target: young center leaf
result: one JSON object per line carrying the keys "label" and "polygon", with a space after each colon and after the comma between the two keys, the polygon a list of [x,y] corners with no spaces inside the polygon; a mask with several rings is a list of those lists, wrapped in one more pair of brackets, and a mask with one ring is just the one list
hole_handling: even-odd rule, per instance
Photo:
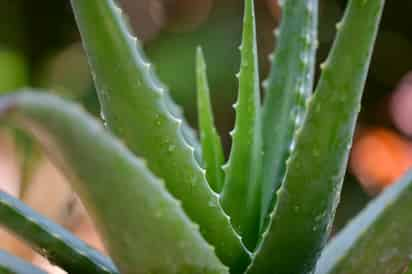
{"label": "young center leaf", "polygon": [[196,62],[197,90],[198,90],[197,99],[200,134],[202,144],[203,160],[205,167],[207,180],[212,189],[216,192],[220,192],[223,186],[224,180],[224,173],[222,169],[224,161],[224,156],[221,141],[214,124],[213,110],[212,109],[209,89],[206,70],[206,65],[201,47],[197,49]]}
{"label": "young center leaf", "polygon": [[235,126],[231,133],[232,137],[232,144],[229,159],[224,168],[225,172],[225,181],[221,198],[221,202],[224,209],[230,216],[235,229],[241,234],[246,245],[249,249],[253,249],[257,240],[259,228],[260,186],[258,179],[262,153],[261,152],[260,104],[260,93],[255,19],[254,0],[244,0],[245,6],[243,25],[243,34],[242,43],[240,47],[241,55],[241,64],[240,71],[238,75],[239,81],[239,89],[237,102],[235,104],[236,117]]}

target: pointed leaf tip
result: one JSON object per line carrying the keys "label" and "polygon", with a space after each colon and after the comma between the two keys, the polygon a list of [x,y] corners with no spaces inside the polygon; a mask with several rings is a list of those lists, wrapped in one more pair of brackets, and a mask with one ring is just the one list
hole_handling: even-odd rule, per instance
{"label": "pointed leaf tip", "polygon": [[[308,111],[287,164],[284,182],[277,193],[278,197],[271,220],[253,261],[248,273],[269,273],[274,269],[280,273],[313,273],[317,260],[330,232],[339,198],[353,136],[358,115],[364,86],[374,44],[383,9],[384,0],[368,0],[366,5],[360,8],[358,0],[350,0],[343,20],[343,24],[337,35],[335,42],[330,54],[327,69],[323,71],[315,93],[309,103]],[[358,41],[356,49],[352,46],[354,40]],[[287,1],[292,3],[297,1]]]}
{"label": "pointed leaf tip", "polygon": [[256,26],[253,0],[245,0],[245,7],[243,25],[243,33],[241,51],[241,63],[239,77],[239,88],[237,101],[235,104],[236,118],[234,130],[232,132],[232,145],[230,154],[225,171],[226,173],[224,187],[221,198],[222,205],[224,209],[231,217],[232,222],[235,228],[241,235],[247,247],[252,250],[255,246],[258,237],[260,204],[260,182],[258,179],[262,153],[261,152],[260,103],[259,72],[256,33]]}
{"label": "pointed leaf tip", "polygon": [[198,47],[196,57],[197,83],[198,95],[197,93],[198,105],[198,115],[203,154],[203,159],[206,171],[206,177],[209,184],[214,191],[219,192],[221,191],[223,185],[224,175],[223,171],[221,167],[224,162],[224,157],[223,150],[220,138],[214,125],[214,120],[206,71],[206,65],[202,49]]}

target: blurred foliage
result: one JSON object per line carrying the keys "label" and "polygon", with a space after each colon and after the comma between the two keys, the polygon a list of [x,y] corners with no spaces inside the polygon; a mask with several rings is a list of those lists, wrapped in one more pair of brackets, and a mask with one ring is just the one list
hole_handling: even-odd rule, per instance
{"label": "blurred foliage", "polygon": [[28,72],[25,60],[23,56],[19,52],[8,49],[0,49],[0,92],[6,92],[4,91],[14,90],[26,84],[28,79]]}
{"label": "blurred foliage", "polygon": [[[210,78],[212,94],[218,115],[224,116],[220,109],[233,102],[237,83],[233,75],[237,69],[239,61],[239,52],[233,49],[238,47],[240,40],[242,1],[237,0],[221,1],[149,0],[141,1],[119,0],[127,10],[133,29],[148,42],[145,45],[147,53],[156,65],[159,74],[163,81],[170,86],[177,102],[183,105],[188,115],[193,117],[195,89],[194,76],[194,54],[196,46],[201,45],[205,48],[205,54],[211,73]],[[22,0],[0,0],[0,48],[9,48],[21,53],[28,61],[33,82],[39,86],[37,75],[43,72],[43,77],[58,77],[58,73],[69,75],[75,72],[79,78],[84,78],[84,61],[77,57],[71,58],[60,53],[79,40],[79,36],[77,32],[68,2],[61,0],[28,1]],[[367,104],[364,113],[368,112],[369,103],[374,105],[387,95],[398,81],[412,66],[412,30],[406,22],[412,7],[412,1],[388,1],[374,57],[365,100]],[[345,4],[345,0],[322,0],[320,10],[320,37],[319,62],[326,56],[335,32],[335,24],[342,12]],[[267,54],[273,46],[272,30],[277,20],[270,13],[269,5],[274,1],[257,1],[259,44],[261,56],[261,66],[267,70]],[[63,65],[55,65],[57,72],[47,69],[53,76],[44,76],[46,62],[50,62],[51,56],[59,56]],[[62,85],[67,85],[66,91],[70,89],[70,84],[76,85],[74,80],[62,79]],[[231,119],[222,116],[226,123],[232,123]],[[78,86],[72,86],[72,92],[78,92]],[[190,117],[191,121],[195,122],[196,118]],[[222,130],[227,128],[223,123]]]}

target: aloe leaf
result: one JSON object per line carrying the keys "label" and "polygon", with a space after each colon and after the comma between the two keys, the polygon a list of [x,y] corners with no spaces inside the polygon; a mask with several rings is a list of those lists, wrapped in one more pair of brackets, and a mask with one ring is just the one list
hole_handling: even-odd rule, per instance
{"label": "aloe leaf", "polygon": [[0,112],[3,119],[14,121],[31,132],[69,179],[95,223],[121,273],[228,273],[226,268],[215,255],[212,248],[202,237],[196,225],[185,214],[178,201],[169,194],[160,180],[155,178],[142,161],[138,159],[113,137],[91,117],[75,105],[51,95],[31,93],[23,93],[4,97],[0,101]]}
{"label": "aloe leaf", "polygon": [[215,247],[217,255],[228,266],[234,268],[239,267],[244,268],[249,260],[249,256],[231,225],[228,217],[222,210],[218,200],[218,196],[208,185],[204,171],[195,160],[193,154],[194,149],[188,143],[184,137],[187,132],[181,132],[184,124],[182,119],[175,115],[176,109],[165,88],[154,75],[150,64],[146,59],[136,38],[131,35],[123,18],[120,10],[112,0],[73,0],[71,1],[93,73],[104,117],[108,126],[118,137],[124,141],[131,151],[146,159],[148,167],[159,177],[165,180],[167,189],[181,202],[185,211],[192,220],[200,225],[200,230],[205,239]]}
{"label": "aloe leaf", "polygon": [[47,273],[34,266],[24,261],[19,258],[12,255],[4,251],[0,250],[0,273],[3,274],[45,274]]}
{"label": "aloe leaf", "polygon": [[307,115],[298,134],[296,146],[288,161],[284,185],[279,189],[277,203],[273,212],[271,222],[255,255],[248,273],[311,273],[322,248],[327,240],[340,194],[341,187],[360,105],[361,98],[370,62],[373,47],[385,0],[350,0],[343,21],[339,24],[337,37],[328,60],[322,67],[323,72],[315,94],[310,100]]}
{"label": "aloe leaf", "polygon": [[263,159],[261,173],[262,190],[261,221],[261,232],[266,228],[268,215],[273,208],[276,198],[276,193],[284,178],[286,167],[286,161],[289,156],[295,140],[295,131],[302,123],[306,110],[306,100],[311,94],[313,89],[314,69],[317,44],[318,6],[318,0],[287,0],[278,2],[282,4],[282,19],[280,27],[275,33],[277,40],[276,52],[270,56],[272,64],[268,79],[264,81],[265,95],[262,112]]}
{"label": "aloe leaf", "polygon": [[222,168],[224,161],[224,156],[221,141],[214,124],[214,120],[206,71],[206,66],[203,53],[201,48],[198,48],[197,53],[197,79],[198,99],[197,101],[198,107],[199,125],[202,145],[203,157],[206,173],[206,177],[209,184],[214,191],[220,192],[222,188],[224,180],[224,174]]}
{"label": "aloe leaf", "polygon": [[225,181],[221,198],[221,202],[224,209],[229,215],[235,228],[241,235],[246,245],[249,249],[253,249],[257,239],[259,226],[259,183],[257,179],[261,156],[260,108],[260,97],[258,63],[254,3],[252,0],[245,0],[245,9],[243,21],[243,32],[242,45],[240,46],[241,54],[241,64],[240,71],[238,75],[239,81],[239,86],[238,99],[234,106],[236,113],[235,127],[231,133],[232,137],[232,145],[228,163],[224,166],[225,176]]}
{"label": "aloe leaf", "polygon": [[373,274],[377,273],[388,274],[396,274],[401,272],[410,262],[412,251],[412,232],[410,228],[412,221],[410,210],[412,203],[412,172],[409,172],[406,176],[386,190],[372,202],[336,236],[332,240],[326,247],[318,261],[316,274],[335,274],[339,273],[352,274]]}
{"label": "aloe leaf", "polygon": [[[184,139],[193,149],[193,153],[195,158],[197,162],[201,165],[203,164],[202,147],[199,143],[198,138],[194,129],[192,128],[185,122],[182,108],[174,102],[170,95],[166,90],[166,86],[161,86],[164,90],[164,99],[170,113],[177,119],[181,120],[181,126],[180,130]],[[163,84],[159,82],[159,86]]]}
{"label": "aloe leaf", "polygon": [[17,199],[3,192],[0,192],[0,224],[26,241],[51,262],[59,266],[70,273],[118,273],[116,268],[110,260],[85,244],[60,226],[43,217],[28,207]]}

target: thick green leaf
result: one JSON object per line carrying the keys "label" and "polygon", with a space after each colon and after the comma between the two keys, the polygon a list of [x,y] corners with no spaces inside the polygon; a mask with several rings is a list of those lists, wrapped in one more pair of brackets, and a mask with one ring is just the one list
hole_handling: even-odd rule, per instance
{"label": "thick green leaf", "polygon": [[94,221],[121,273],[227,273],[227,268],[221,264],[210,245],[203,239],[196,226],[186,215],[178,202],[166,190],[162,182],[154,177],[141,160],[139,160],[105,130],[92,118],[76,106],[54,96],[36,93],[23,93],[4,97],[0,101],[0,112],[4,119],[15,121],[31,132],[69,179]]}
{"label": "thick green leaf", "polygon": [[195,160],[193,154],[194,149],[189,144],[182,126],[184,123],[181,117],[176,116],[176,107],[169,97],[165,88],[155,76],[138,43],[137,39],[131,35],[125,23],[120,10],[112,0],[71,0],[77,21],[89,59],[97,87],[100,101],[105,120],[110,129],[136,154],[145,158],[148,166],[156,175],[165,180],[167,189],[181,202],[185,211],[192,220],[200,225],[200,230],[205,239],[213,245],[219,258],[227,265],[232,268],[245,268],[249,260],[249,256],[231,225],[228,216],[224,214],[219,204],[218,197],[208,185],[204,171]]}
{"label": "thick green leaf", "polygon": [[237,101],[235,105],[236,114],[235,129],[231,132],[232,138],[232,144],[230,156],[228,162],[224,168],[226,174],[224,187],[222,192],[221,201],[223,208],[229,215],[235,228],[242,236],[246,245],[253,250],[258,237],[259,227],[259,212],[260,202],[259,198],[260,186],[258,179],[262,153],[261,152],[260,105],[260,96],[257,48],[254,4],[254,0],[245,0],[245,9],[243,23],[243,36],[241,48],[241,66],[239,76],[239,92]]}
{"label": "thick green leaf", "polygon": [[412,232],[411,228],[412,220],[412,215],[410,214],[412,203],[412,171],[399,182],[389,188],[371,203],[345,228],[329,243],[323,252],[317,266],[316,274],[336,274],[340,273],[349,274],[394,274],[401,273],[410,263],[412,252]]}
{"label": "thick green leaf", "polygon": [[262,112],[263,159],[261,173],[262,190],[261,221],[261,232],[266,228],[268,215],[273,208],[276,197],[276,193],[284,178],[286,166],[286,161],[289,156],[296,138],[295,133],[296,129],[301,126],[306,110],[306,100],[312,94],[313,85],[315,59],[317,44],[318,0],[284,0],[282,8],[282,18],[280,29],[275,31],[277,38],[277,47],[273,59],[269,78],[264,82],[265,96]]}
{"label": "thick green leaf", "polygon": [[118,273],[116,268],[110,260],[85,244],[60,226],[52,222],[35,212],[17,199],[3,192],[0,192],[0,224],[7,228],[18,236],[26,241],[50,261],[59,266],[70,273],[79,273],[83,272],[92,273]]}
{"label": "thick green leaf", "polygon": [[1,250],[0,251],[0,273],[3,274],[46,274],[45,272],[30,264],[8,253]]}
{"label": "thick green leaf", "polygon": [[213,110],[212,109],[209,89],[206,70],[206,66],[203,53],[201,48],[198,48],[196,61],[197,63],[197,83],[198,95],[197,97],[199,124],[202,145],[203,159],[206,171],[206,177],[209,184],[214,191],[220,192],[223,186],[224,180],[224,173],[221,166],[224,164],[224,156],[221,141],[214,124]]}
{"label": "thick green leaf", "polygon": [[197,162],[201,165],[203,164],[202,153],[202,148],[201,144],[199,144],[197,136],[195,130],[192,128],[185,122],[182,108],[175,103],[168,92],[166,92],[166,88],[164,86],[164,99],[170,113],[177,119],[181,120],[180,126],[181,126],[180,130],[184,139],[193,149],[194,156]]}
{"label": "thick green leaf", "polygon": [[298,134],[296,146],[288,161],[284,183],[277,193],[278,197],[271,221],[253,260],[249,273],[301,273],[311,273],[322,248],[327,240],[339,199],[341,187],[360,105],[361,97],[369,66],[373,47],[385,0],[350,0],[343,21],[339,25],[338,35],[328,60],[322,67],[323,72],[315,94],[309,103],[307,115]]}

